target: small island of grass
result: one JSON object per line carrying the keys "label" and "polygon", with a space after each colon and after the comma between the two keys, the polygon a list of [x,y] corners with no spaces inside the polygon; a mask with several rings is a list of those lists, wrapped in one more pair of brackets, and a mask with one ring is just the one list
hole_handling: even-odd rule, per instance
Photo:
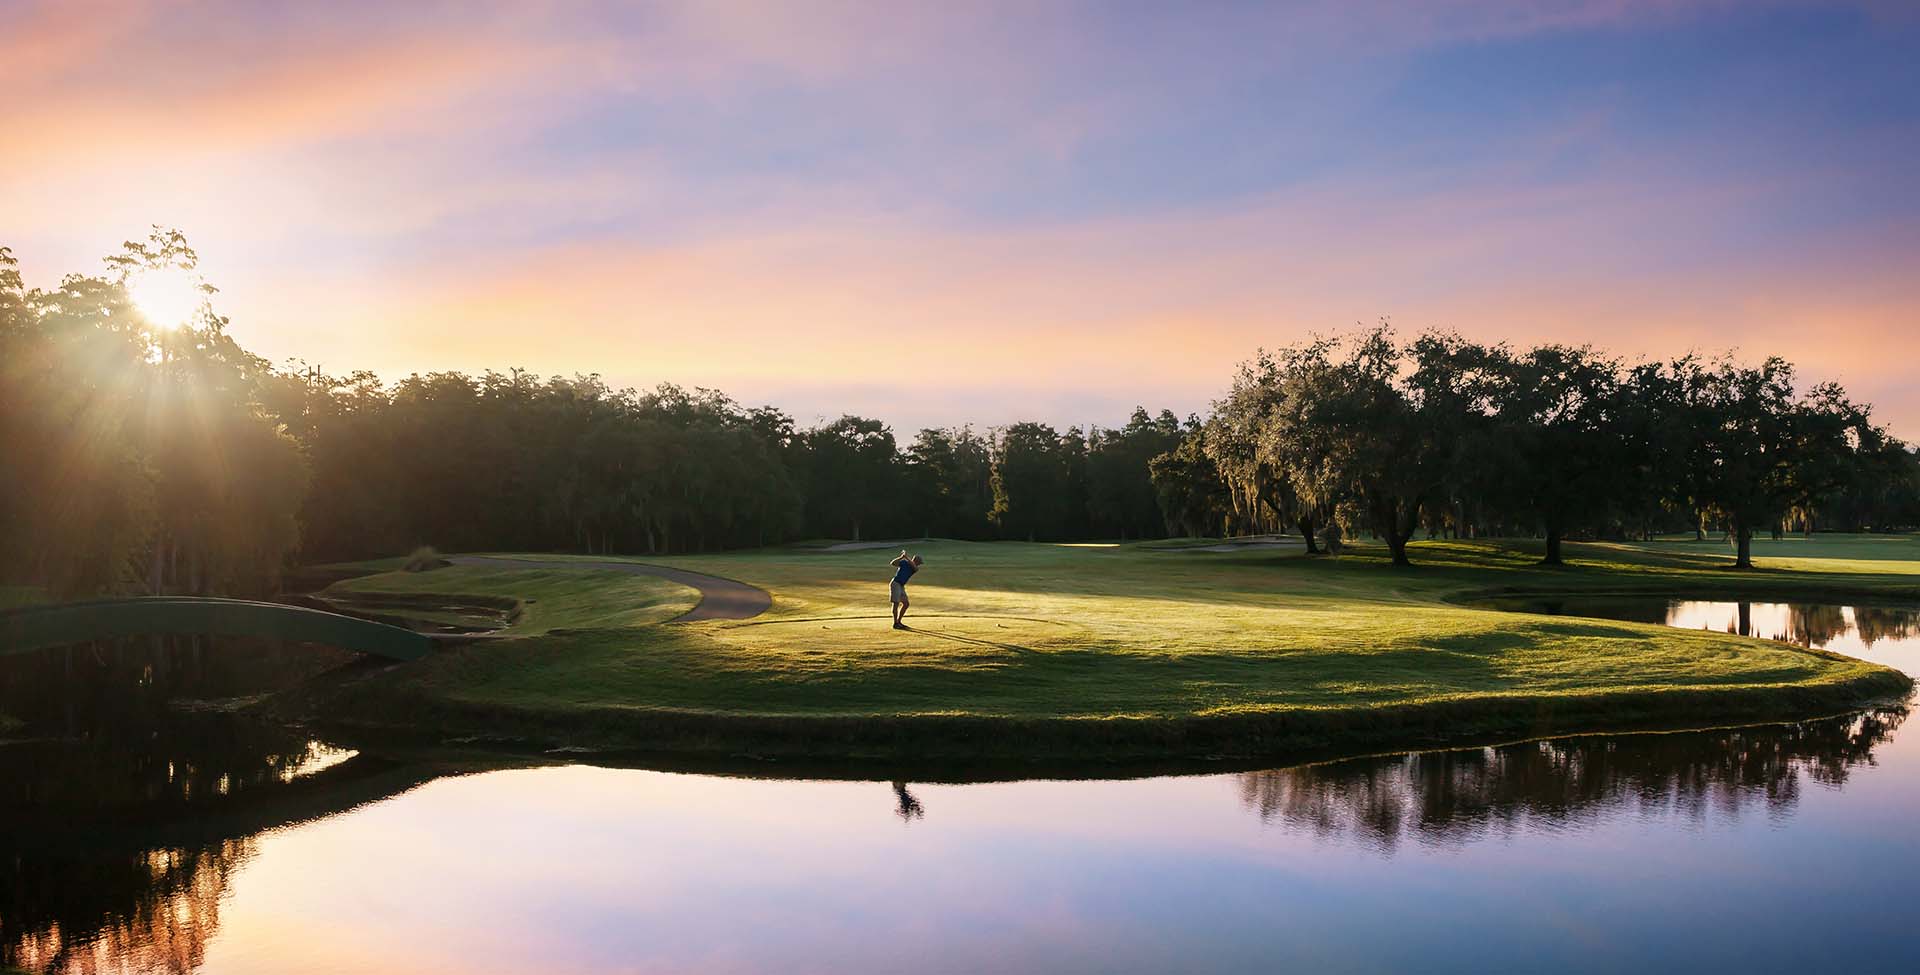
{"label": "small island of grass", "polygon": [[1392,569],[1385,547],[1357,546],[1338,559],[1311,557],[1281,544],[1225,551],[1146,544],[1091,546],[937,541],[912,546],[927,557],[905,633],[887,626],[886,551],[794,547],[655,561],[750,584],[772,593],[772,608],[749,620],[664,623],[697,597],[671,582],[578,566],[578,556],[514,555],[555,563],[551,570],[460,565],[425,573],[384,572],[334,586],[328,596],[380,592],[531,599],[500,637],[465,646],[303,699],[316,716],[362,729],[523,739],[543,745],[821,759],[1166,758],[1235,757],[1488,741],[1600,730],[1802,718],[1905,692],[1911,682],[1886,667],[1785,643],[1638,623],[1514,613],[1470,604],[1478,597],[1528,592],[1920,600],[1920,540],[1862,537],[1761,544],[1761,571],[1729,572],[1721,550],[1706,543],[1568,545],[1571,567],[1541,568],[1537,542],[1419,541],[1420,569]]}

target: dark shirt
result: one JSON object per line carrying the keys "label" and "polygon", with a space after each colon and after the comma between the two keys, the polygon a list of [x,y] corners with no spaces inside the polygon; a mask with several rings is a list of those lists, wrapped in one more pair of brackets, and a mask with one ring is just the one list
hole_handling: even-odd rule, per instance
{"label": "dark shirt", "polygon": [[893,582],[905,585],[918,568],[907,560],[902,559],[895,562],[897,569]]}

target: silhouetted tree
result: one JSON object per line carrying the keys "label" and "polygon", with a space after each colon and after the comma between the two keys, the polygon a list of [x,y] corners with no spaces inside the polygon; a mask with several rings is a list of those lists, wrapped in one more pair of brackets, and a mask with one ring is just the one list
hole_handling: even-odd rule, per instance
{"label": "silhouetted tree", "polygon": [[838,420],[802,434],[809,524],[835,529],[846,528],[854,540],[861,540],[864,523],[886,520],[898,502],[903,481],[899,454],[891,430],[881,421],[845,415]]}
{"label": "silhouetted tree", "polygon": [[1141,407],[1136,407],[1125,426],[1115,430],[1092,429],[1087,440],[1087,500],[1090,534],[1099,537],[1139,538],[1158,537],[1166,531],[1150,469],[1152,459],[1175,448],[1182,440],[1181,422],[1171,412],[1163,409],[1156,418]]}
{"label": "silhouetted tree", "polygon": [[1050,425],[1024,421],[996,431],[993,443],[993,505],[990,518],[1004,537],[1029,540],[1059,537],[1061,527],[1067,522],[1071,473],[1059,434]]}
{"label": "silhouetted tree", "polygon": [[1577,525],[1592,526],[1605,515],[1612,500],[1626,496],[1638,459],[1629,455],[1639,441],[1618,434],[1622,403],[1620,364],[1585,347],[1542,345],[1515,357],[1501,356],[1495,361],[1501,373],[1495,395],[1497,428],[1486,451],[1486,489],[1505,495],[1515,508],[1534,518],[1545,539],[1544,563],[1562,564],[1562,540]]}
{"label": "silhouetted tree", "polygon": [[994,502],[990,443],[967,427],[947,429],[922,429],[905,452],[909,489],[922,535],[974,539],[989,538],[993,528],[988,518]]}
{"label": "silhouetted tree", "polygon": [[1195,422],[1190,424],[1181,442],[1172,450],[1154,457],[1149,463],[1150,476],[1169,532],[1187,536],[1207,535],[1217,531],[1227,512],[1229,503],[1226,483],[1203,445],[1204,436]]}

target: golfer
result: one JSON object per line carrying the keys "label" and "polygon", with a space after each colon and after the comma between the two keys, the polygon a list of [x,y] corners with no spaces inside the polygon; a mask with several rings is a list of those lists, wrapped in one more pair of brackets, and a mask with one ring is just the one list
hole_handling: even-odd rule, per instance
{"label": "golfer", "polygon": [[917,572],[923,563],[921,556],[909,556],[907,551],[903,550],[900,555],[888,564],[895,569],[890,588],[892,607],[893,629],[906,629],[903,619],[910,604],[905,587],[910,578]]}

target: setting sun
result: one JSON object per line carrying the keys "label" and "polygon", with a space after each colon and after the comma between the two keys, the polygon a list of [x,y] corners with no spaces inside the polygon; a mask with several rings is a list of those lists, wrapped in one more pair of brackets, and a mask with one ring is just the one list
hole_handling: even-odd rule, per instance
{"label": "setting sun", "polygon": [[189,324],[206,300],[202,286],[195,277],[185,270],[164,268],[144,272],[128,279],[126,289],[133,304],[155,327],[170,330]]}

